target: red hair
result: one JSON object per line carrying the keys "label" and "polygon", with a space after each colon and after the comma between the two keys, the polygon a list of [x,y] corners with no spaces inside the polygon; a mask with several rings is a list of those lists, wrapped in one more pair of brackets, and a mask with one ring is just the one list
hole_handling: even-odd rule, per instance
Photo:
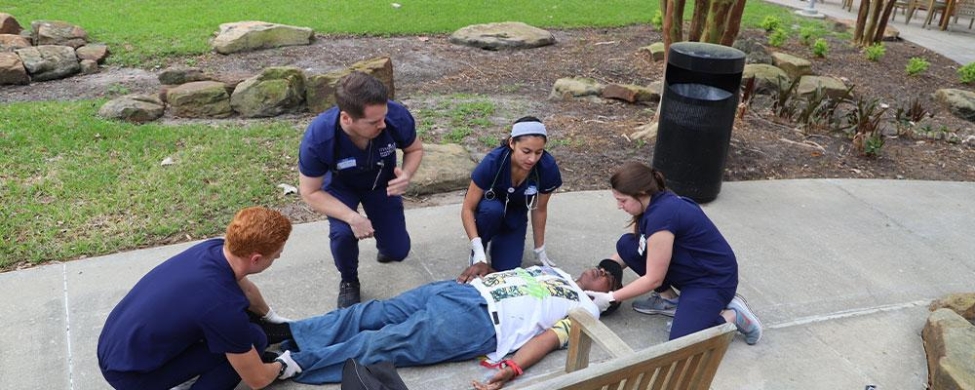
{"label": "red hair", "polygon": [[267,256],[282,248],[289,236],[292,229],[290,221],[279,212],[262,207],[249,207],[238,212],[227,228],[225,238],[225,245],[229,252],[236,256],[247,257],[255,253]]}

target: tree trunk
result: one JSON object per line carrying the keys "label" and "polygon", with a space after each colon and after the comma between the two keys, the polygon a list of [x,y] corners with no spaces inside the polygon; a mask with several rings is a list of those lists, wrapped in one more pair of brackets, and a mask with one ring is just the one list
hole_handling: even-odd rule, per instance
{"label": "tree trunk", "polygon": [[866,17],[868,13],[869,8],[870,4],[870,0],[861,0],[860,3],[854,36],[854,41],[857,45],[861,45],[860,41],[862,40],[863,33],[865,25]]}
{"label": "tree trunk", "polygon": [[685,6],[685,0],[674,0],[675,9],[673,13],[674,16],[672,21],[671,30],[672,35],[671,40],[673,42],[678,42],[683,41],[682,31],[683,27],[683,17]]}
{"label": "tree trunk", "polygon": [[671,33],[673,25],[673,16],[675,9],[674,0],[667,0],[667,5],[665,8],[665,12],[663,20],[663,26],[662,26],[665,49],[664,62],[666,64],[670,46],[673,42],[673,38]]}
{"label": "tree trunk", "polygon": [[731,0],[714,0],[712,2],[710,11],[707,18],[706,37],[701,41],[715,44],[719,43],[727,26],[727,15],[731,5]]}
{"label": "tree trunk", "polygon": [[878,25],[879,14],[882,10],[882,0],[873,0],[870,7],[866,24],[860,44],[862,46],[867,46],[876,33],[877,23]]}
{"label": "tree trunk", "polygon": [[887,4],[885,6],[880,20],[878,24],[877,32],[869,44],[879,42],[883,39],[888,21],[893,10],[896,0],[887,0]]}
{"label": "tree trunk", "polygon": [[737,0],[734,7],[728,17],[727,27],[721,40],[721,44],[727,46],[732,46],[739,33],[741,22],[746,0]]}
{"label": "tree trunk", "polygon": [[699,41],[703,34],[710,6],[710,0],[696,0],[694,4],[694,9],[689,34],[689,41]]}

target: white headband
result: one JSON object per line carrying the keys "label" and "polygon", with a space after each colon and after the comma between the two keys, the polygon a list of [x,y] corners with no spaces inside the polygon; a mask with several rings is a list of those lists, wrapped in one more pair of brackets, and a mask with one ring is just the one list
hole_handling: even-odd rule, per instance
{"label": "white headband", "polygon": [[511,135],[512,138],[524,135],[538,135],[547,136],[547,132],[545,126],[540,122],[536,122],[532,121],[530,122],[523,122],[515,123],[512,128]]}

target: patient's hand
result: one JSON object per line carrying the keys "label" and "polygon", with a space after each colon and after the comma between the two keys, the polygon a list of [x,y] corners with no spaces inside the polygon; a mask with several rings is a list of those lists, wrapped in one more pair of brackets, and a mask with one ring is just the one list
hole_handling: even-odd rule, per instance
{"label": "patient's hand", "polygon": [[468,267],[457,279],[457,282],[462,284],[491,273],[496,272],[486,263],[482,262],[478,262]]}
{"label": "patient's hand", "polygon": [[510,381],[515,375],[514,371],[509,368],[504,369],[499,371],[489,380],[485,383],[482,383],[475,380],[471,383],[476,390],[494,390],[502,388],[506,382]]}

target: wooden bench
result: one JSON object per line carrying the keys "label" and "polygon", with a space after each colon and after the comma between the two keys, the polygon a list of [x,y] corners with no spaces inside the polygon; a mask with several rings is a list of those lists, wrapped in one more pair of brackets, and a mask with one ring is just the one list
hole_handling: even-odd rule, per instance
{"label": "wooden bench", "polygon": [[[636,352],[628,346],[606,326],[581,309],[576,309],[569,313],[572,324],[565,372],[557,372],[519,384],[513,388],[530,390],[572,389],[577,390],[600,389],[625,390],[650,389],[654,390],[673,389],[708,389],[736,330],[733,324],[726,324],[708,329]],[[613,356],[611,360],[589,367],[589,355],[593,341]]]}

